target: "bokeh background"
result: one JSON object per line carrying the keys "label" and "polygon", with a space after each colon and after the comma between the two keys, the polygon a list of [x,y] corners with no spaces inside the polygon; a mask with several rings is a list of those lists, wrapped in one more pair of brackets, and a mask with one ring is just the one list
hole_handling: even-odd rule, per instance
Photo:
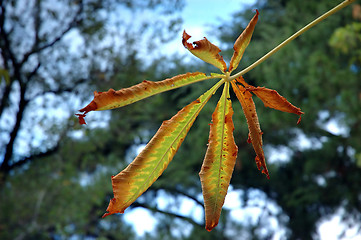
{"label": "bokeh background", "polygon": [[80,126],[74,114],[92,99],[92,92],[128,87],[144,80],[160,80],[182,73],[196,71],[211,73],[217,70],[186,52],[181,44],[181,35],[184,27],[195,41],[204,36],[219,46],[226,61],[230,59],[234,42],[258,8],[260,17],[251,42],[245,53],[238,70],[248,66],[296,31],[326,11],[338,4],[340,0],[256,0],[252,1],[180,0],[1,0],[0,8],[0,239],[353,239],[361,239],[361,9],[359,1],[344,9],[307,32],[243,77],[249,84],[274,89],[306,113],[300,124],[296,126],[297,116],[266,108],[255,98],[262,130],[266,157],[270,173],[270,181],[257,170],[254,160],[255,153],[247,142],[248,128],[238,101],[234,101],[235,140],[239,148],[237,162],[219,225],[210,233],[204,229],[203,202],[198,174],[205,154],[211,116],[217,100],[216,95],[204,108],[169,167],[153,186],[144,194],[122,215],[114,215],[101,219],[112,195],[110,177],[123,169],[149,140],[164,120],[169,119],[184,106],[202,94],[215,81],[203,82],[161,94],[120,109],[87,114],[87,126]]}

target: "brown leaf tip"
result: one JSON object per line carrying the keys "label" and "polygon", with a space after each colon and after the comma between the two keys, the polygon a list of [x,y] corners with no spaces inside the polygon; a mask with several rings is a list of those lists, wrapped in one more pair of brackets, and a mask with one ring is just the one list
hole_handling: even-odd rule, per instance
{"label": "brown leaf tip", "polygon": [[108,216],[112,214],[110,213],[104,213],[102,217],[103,218],[107,217]]}
{"label": "brown leaf tip", "polygon": [[263,169],[262,172],[262,173],[266,175],[267,179],[270,179],[268,170],[267,169]]}
{"label": "brown leaf tip", "polygon": [[302,111],[300,115],[299,113],[299,118],[297,122],[297,125],[301,122],[302,114],[304,114]]}
{"label": "brown leaf tip", "polygon": [[[185,47],[189,50],[205,49],[209,48],[210,43],[211,44],[205,36],[202,40],[194,41],[193,43],[189,43],[187,42],[191,37],[191,35],[187,34],[184,29],[182,37],[182,43],[184,47]],[[217,47],[218,52],[222,51]]]}
{"label": "brown leaf tip", "polygon": [[189,34],[188,35],[184,29],[182,37],[182,43],[184,46],[185,47],[188,49],[193,49],[193,45],[192,44],[187,42],[191,37]]}
{"label": "brown leaf tip", "polygon": [[112,198],[109,203],[109,205],[106,211],[107,212],[103,214],[102,218],[104,218],[115,213],[122,213],[120,214],[124,213],[124,209],[120,211],[119,212],[116,208],[116,198]]}
{"label": "brown leaf tip", "polygon": [[95,101],[94,100],[97,96],[101,94],[101,92],[98,92],[94,91],[94,99],[85,107],[79,110],[79,112],[82,112],[82,114],[75,114],[78,118],[79,119],[79,123],[82,125],[86,124],[85,120],[83,119],[85,118],[87,113],[91,111],[93,111],[97,109],[97,105]]}
{"label": "brown leaf tip", "polygon": [[[258,169],[259,170],[264,174],[265,174],[268,179],[270,179],[268,170],[265,164],[266,163],[263,163],[257,155],[255,158],[255,161]],[[262,172],[261,170],[262,167]]]}
{"label": "brown leaf tip", "polygon": [[85,125],[86,123],[84,119],[84,117],[87,115],[85,114],[74,114],[78,117],[79,121],[80,126],[81,125]]}
{"label": "brown leaf tip", "polygon": [[214,222],[210,223],[212,224],[207,224],[205,228],[208,232],[209,232],[218,225],[218,221]]}
{"label": "brown leaf tip", "polygon": [[196,56],[204,61],[209,63],[215,66],[224,72],[227,68],[226,64],[223,59],[223,57],[219,55],[220,50],[217,46],[213,44],[205,37],[201,40],[190,43],[186,42],[192,37],[190,35],[185,32],[185,29],[183,32],[182,39],[182,43],[185,48],[186,48],[190,51]]}
{"label": "brown leaf tip", "polygon": [[[91,111],[93,111],[97,109],[97,105],[95,101],[93,99],[87,106],[79,110],[79,112],[84,112],[82,113],[86,114]],[[101,92],[99,92],[99,93],[95,91],[94,94],[94,99],[99,95],[100,95]]]}

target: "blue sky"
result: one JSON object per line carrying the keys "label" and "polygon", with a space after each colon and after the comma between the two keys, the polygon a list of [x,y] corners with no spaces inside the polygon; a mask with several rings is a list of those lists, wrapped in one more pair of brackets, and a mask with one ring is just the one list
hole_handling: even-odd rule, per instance
{"label": "blue sky", "polygon": [[186,5],[183,10],[181,15],[183,19],[183,25],[179,34],[180,37],[171,43],[169,48],[181,53],[188,53],[181,44],[181,35],[183,30],[186,30],[188,34],[193,37],[189,41],[194,41],[202,39],[203,37],[207,37],[213,44],[219,45],[215,36],[213,37],[206,33],[211,30],[211,26],[216,26],[226,20],[231,19],[232,14],[243,9],[248,6],[252,5],[257,1],[253,0],[228,0],[224,1],[220,0],[186,0]]}
{"label": "blue sky", "polygon": [[215,24],[219,23],[219,20],[225,20],[230,18],[233,13],[242,9],[247,6],[251,5],[256,2],[253,0],[228,0],[224,1],[216,0],[187,0],[186,2],[187,4],[182,13],[182,16],[184,20],[184,27],[188,29],[195,26],[199,27],[203,27],[208,24]]}

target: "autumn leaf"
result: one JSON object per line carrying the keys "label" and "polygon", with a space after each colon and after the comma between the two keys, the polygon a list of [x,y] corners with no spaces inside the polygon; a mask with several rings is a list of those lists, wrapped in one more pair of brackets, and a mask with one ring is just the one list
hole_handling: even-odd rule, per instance
{"label": "autumn leaf", "polygon": [[225,72],[227,68],[226,64],[223,59],[223,57],[219,55],[220,49],[205,38],[201,40],[193,42],[193,44],[186,42],[192,37],[189,35],[184,31],[183,33],[182,42],[184,47],[186,48],[193,54],[204,61],[213,65],[219,69],[223,72]]}
{"label": "autumn leaf", "polygon": [[121,89],[117,91],[110,89],[106,92],[94,92],[94,99],[85,107],[79,110],[82,114],[78,114],[80,124],[85,124],[84,118],[88,112],[93,111],[98,111],[112,109],[122,107],[159,93],[167,91],[191,84],[197,82],[205,80],[215,78],[212,76],[206,76],[206,74],[198,72],[193,73],[188,73],[180,75],[161,81],[156,82],[148,81],[144,80],[143,82],[128,88]]}
{"label": "autumn leaf", "polygon": [[111,109],[121,107],[165,91],[206,80],[220,79],[214,86],[195,101],[185,107],[169,120],[163,122],[160,128],[141,153],[122,171],[112,178],[112,182],[114,197],[110,202],[104,217],[116,213],[121,213],[152,185],[163,172],[175,155],[199,113],[211,97],[223,83],[224,89],[213,114],[210,126],[209,145],[199,174],[201,182],[205,207],[206,229],[210,232],[218,223],[222,208],[233,171],[237,155],[237,147],[234,141],[233,132],[234,127],[232,118],[233,112],[229,92],[230,84],[241,105],[246,118],[249,131],[248,142],[252,144],[256,154],[255,161],[258,168],[269,178],[269,174],[266,164],[263,148],[262,134],[252,93],[262,100],[265,106],[288,113],[293,113],[299,115],[299,124],[303,111],[289,102],[275,90],[262,87],[253,87],[243,79],[242,75],[257,66],[298,36],[327,17],[353,2],[355,0],[346,0],[291,36],[253,64],[238,73],[231,75],[232,71],[237,68],[245,50],[249,44],[258,19],[259,14],[258,10],[244,31],[237,39],[234,45],[234,51],[228,71],[222,56],[219,55],[220,49],[205,38],[188,44],[190,37],[184,30],[181,43],[195,56],[215,66],[221,70],[222,74],[214,73],[209,76],[199,72],[182,74],[159,82],[144,81],[134,86],[116,91],[112,89],[106,92],[94,92],[94,99],[85,107],[79,110],[81,114],[77,114],[80,124],[85,124],[85,119],[87,112]]}
{"label": "autumn leaf", "polygon": [[249,86],[248,84],[247,90],[252,92],[253,93],[258,97],[261,99],[265,106],[271,108],[285,112],[292,113],[296,114],[300,116],[298,121],[297,122],[298,125],[301,119],[301,115],[305,113],[303,112],[302,112],[300,108],[296,107],[287,101],[287,99],[280,95],[279,94],[276,90],[272,90],[264,87],[257,87]]}
{"label": "autumn leaf", "polygon": [[237,39],[235,43],[233,48],[234,50],[230,63],[229,72],[231,72],[235,69],[236,69],[242,57],[244,52],[250,41],[256,24],[258,20],[258,17],[259,13],[256,9],[256,13],[246,28],[243,32]]}
{"label": "autumn leaf", "polygon": [[206,230],[211,231],[218,223],[222,208],[233,171],[237,155],[237,147],[234,141],[233,133],[234,127],[232,119],[233,112],[231,102],[229,98],[229,83],[227,82],[224,87],[223,93],[212,116],[212,122],[210,126],[209,144],[201,170],[199,174],[202,185],[203,196],[204,200],[206,221]]}
{"label": "autumn leaf", "polygon": [[182,109],[168,121],[164,121],[160,128],[144,149],[135,159],[131,164],[117,175],[112,177],[112,182],[114,197],[110,202],[106,212],[103,217],[116,213],[123,213],[125,209],[131,205],[138,197],[150,187],[163,172],[165,170],[177,151],[199,113],[210,98],[223,82],[221,81],[196,100]]}
{"label": "autumn leaf", "polygon": [[262,136],[263,132],[261,131],[255,105],[252,99],[252,94],[248,91],[242,86],[235,83],[233,80],[231,83],[234,93],[235,92],[236,96],[240,102],[247,121],[249,132],[249,139],[252,144],[254,149],[256,153],[255,161],[257,166],[260,171],[263,167],[262,173],[266,174],[267,178],[269,178],[269,174],[266,165],[265,158],[263,150]]}

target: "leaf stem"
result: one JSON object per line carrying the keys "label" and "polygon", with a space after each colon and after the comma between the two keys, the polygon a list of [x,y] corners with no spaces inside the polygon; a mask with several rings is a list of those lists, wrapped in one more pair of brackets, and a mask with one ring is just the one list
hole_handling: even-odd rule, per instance
{"label": "leaf stem", "polygon": [[301,29],[284,41],[255,62],[246,68],[230,77],[229,79],[232,80],[241,76],[248,72],[260,64],[271,56],[290,42],[308,30],[328,17],[332,15],[343,8],[354,2],[356,0],[346,0],[341,3],[332,9],[322,15]]}

